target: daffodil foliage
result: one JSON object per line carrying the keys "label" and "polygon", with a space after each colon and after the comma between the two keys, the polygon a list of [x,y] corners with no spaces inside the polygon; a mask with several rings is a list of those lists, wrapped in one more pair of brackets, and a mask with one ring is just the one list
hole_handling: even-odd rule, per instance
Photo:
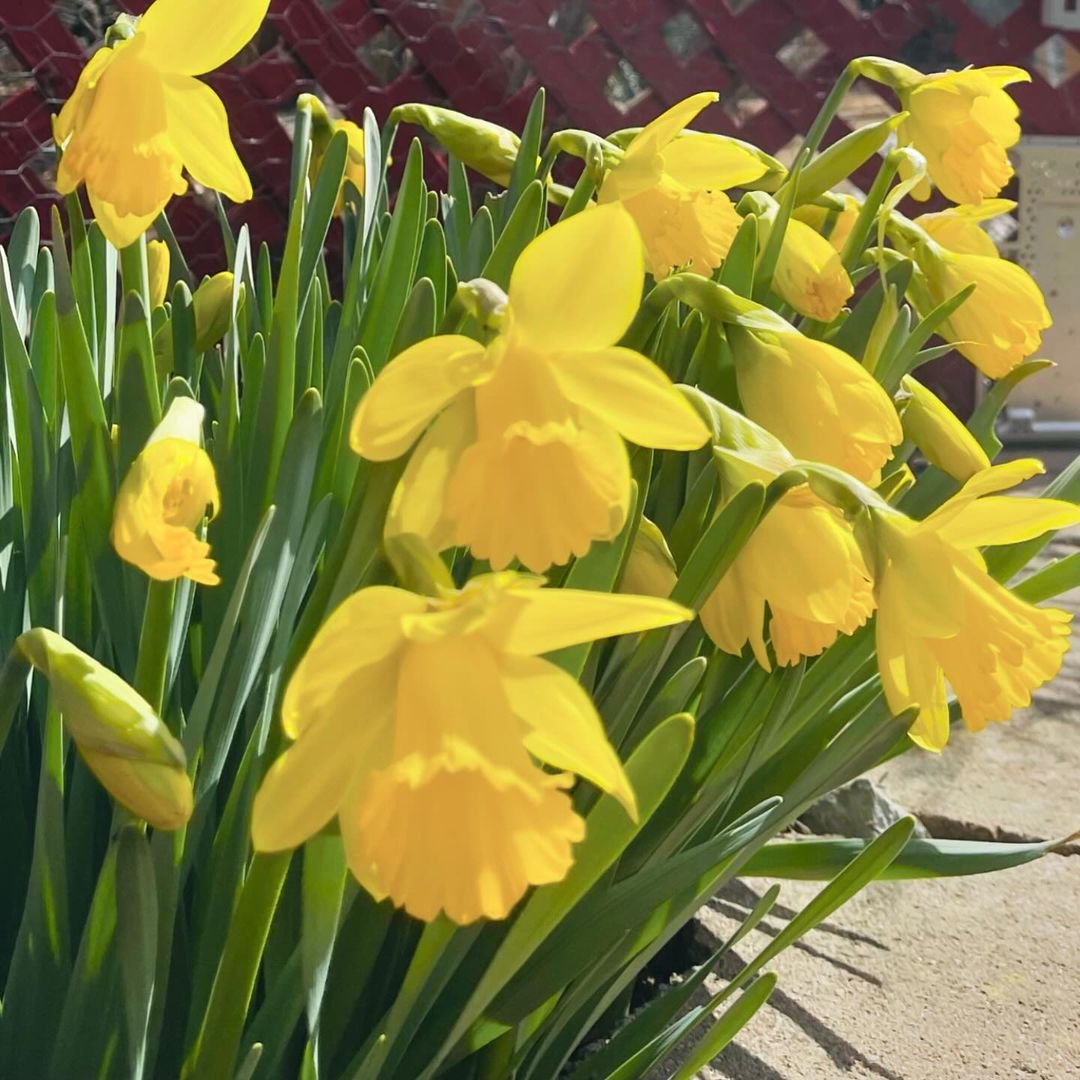
{"label": "daffodil foliage", "polygon": [[[895,754],[945,750],[952,730],[1006,721],[1057,673],[1069,643],[1069,617],[1052,599],[1078,582],[1076,560],[1025,570],[1055,530],[1080,522],[1080,469],[1071,468],[1034,496],[1037,460],[996,464],[995,418],[1011,388],[1046,364],[1036,357],[1050,317],[1036,284],[998,253],[980,223],[1013,205],[999,198],[1017,132],[1012,69],[925,74],[873,57],[845,71],[791,170],[755,146],[708,132],[708,88],[636,131],[546,131],[541,92],[521,133],[424,103],[348,118],[309,94],[297,101],[289,235],[273,252],[245,227],[225,233],[219,273],[198,282],[168,225],[169,200],[195,186],[240,203],[252,193],[222,104],[202,78],[243,48],[265,17],[267,0],[157,0],[139,21],[124,16],[95,53],[55,122],[63,210],[44,228],[27,209],[0,257],[0,800],[0,1077],[207,1078],[627,1078],[648,1075],[686,1034],[716,1023],[699,1053],[715,1053],[769,996],[773,956],[872,879],[981,872],[1031,860],[1054,846],[912,842],[907,819],[870,844],[775,842],[815,798]],[[727,880],[760,873],[827,879],[816,901],[702,1006],[684,1010],[721,955],[629,1017],[678,928]],[[896,92],[900,113],[827,147],[821,141],[845,88],[860,74]],[[952,414],[918,368],[952,346],[993,383],[972,418]],[[895,136],[868,197],[834,190]],[[910,216],[903,200],[934,188],[958,206]],[[447,191],[425,187],[425,155],[446,165]]]}

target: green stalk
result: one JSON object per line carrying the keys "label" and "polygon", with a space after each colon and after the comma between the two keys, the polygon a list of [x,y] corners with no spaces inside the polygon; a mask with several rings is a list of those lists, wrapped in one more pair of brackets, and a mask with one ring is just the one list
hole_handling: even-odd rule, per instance
{"label": "green stalk", "polygon": [[883,160],[870,190],[867,195],[851,232],[845,243],[842,258],[845,269],[850,273],[865,249],[866,243],[899,167],[899,159],[889,152]]}
{"label": "green stalk", "polygon": [[147,700],[157,714],[161,716],[164,703],[170,632],[176,587],[175,581],[162,581],[152,580],[149,584],[142,622],[134,684],[134,688]]}
{"label": "green stalk", "polygon": [[811,154],[816,153],[824,136],[847,92],[854,83],[859,74],[855,67],[855,62],[851,61],[846,66],[823,103],[813,123],[807,133],[801,153],[808,162]]}
{"label": "green stalk", "polygon": [[17,646],[13,647],[0,668],[0,751],[1,753],[19,706],[25,696],[27,679],[31,666]]}
{"label": "green stalk", "polygon": [[136,242],[120,250],[121,271],[124,293],[136,292],[142,300],[147,313],[151,312],[148,269],[146,251],[146,238],[144,233]]}
{"label": "green stalk", "polygon": [[189,1054],[182,1072],[182,1080],[215,1080],[233,1075],[245,1021],[270,928],[292,856],[292,851],[255,855],[231,922],[227,939],[199,1036]]}

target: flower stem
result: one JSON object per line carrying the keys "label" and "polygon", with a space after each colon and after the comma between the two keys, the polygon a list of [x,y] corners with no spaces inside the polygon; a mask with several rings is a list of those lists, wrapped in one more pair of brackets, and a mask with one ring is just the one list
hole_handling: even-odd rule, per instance
{"label": "flower stem", "polygon": [[147,700],[157,714],[161,715],[164,703],[171,624],[176,585],[175,581],[153,581],[149,583],[140,638],[134,685],[136,690]]}
{"label": "flower stem", "polygon": [[882,162],[874,181],[864,201],[854,225],[845,243],[842,255],[842,259],[845,269],[850,273],[864,250],[868,238],[899,167],[899,160],[891,154],[887,154]]}
{"label": "flower stem", "polygon": [[804,140],[802,152],[808,159],[811,154],[816,153],[825,134],[846,94],[859,75],[853,60],[844,69],[823,103]]}
{"label": "flower stem", "polygon": [[120,250],[120,258],[123,288],[125,293],[135,292],[141,298],[148,316],[151,310],[149,288],[149,277],[146,252],[146,239],[144,233],[137,241]]}

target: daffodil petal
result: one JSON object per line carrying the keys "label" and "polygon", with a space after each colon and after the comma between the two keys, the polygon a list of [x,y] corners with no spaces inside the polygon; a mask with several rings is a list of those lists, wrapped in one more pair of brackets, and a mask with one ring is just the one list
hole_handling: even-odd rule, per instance
{"label": "daffodil petal", "polygon": [[405,350],[387,365],[361,400],[354,415],[350,432],[350,444],[355,452],[371,460],[382,461],[395,459],[405,453],[431,420],[463,391],[487,379],[497,364],[497,355],[472,339],[461,335],[441,335],[424,340]]}
{"label": "daffodil petal", "polygon": [[136,34],[146,42],[143,47],[146,60],[162,71],[194,76],[215,70],[237,54],[255,35],[267,13],[269,0],[187,0],[155,0],[140,20]]}
{"label": "daffodil petal", "polygon": [[97,197],[92,190],[87,190],[92,211],[99,227],[112,245],[118,249],[124,248],[135,242],[153,223],[168,201],[168,196],[163,200],[159,209],[148,215],[121,215],[112,205]]}
{"label": "daffodil petal", "polygon": [[958,547],[1003,545],[1028,540],[1049,531],[1064,528],[1080,523],[1080,506],[1065,501],[1049,499],[1005,496],[990,496],[972,502],[937,530],[939,536]]}
{"label": "daffodil petal", "polygon": [[557,355],[552,358],[551,369],[559,387],[566,397],[613,427],[625,438],[642,446],[680,450],[697,449],[709,439],[709,430],[693,408],[656,364],[630,349],[611,347]]}
{"label": "daffodil petal", "polygon": [[359,755],[362,750],[364,727],[353,718],[342,716],[324,716],[319,722],[310,726],[301,738],[273,763],[255,797],[252,812],[252,841],[256,850],[267,852],[284,850],[297,846],[322,829],[338,812],[343,803]]}
{"label": "daffodil petal", "polygon": [[219,97],[209,86],[185,75],[174,75],[164,81],[165,104],[169,135],[191,176],[202,185],[224,194],[235,202],[244,202],[252,197],[251,182],[230,137],[227,114]]}
{"label": "daffodil petal", "polygon": [[767,165],[752,153],[735,142],[707,133],[696,133],[675,139],[663,149],[664,172],[681,185],[691,190],[722,191],[759,179],[768,171]]}
{"label": "daffodil petal", "polygon": [[643,128],[633,140],[627,150],[627,157],[642,155],[650,156],[665,150],[673,141],[705,108],[719,100],[719,93],[707,91],[692,95],[673,105]]}
{"label": "daffodil petal", "polygon": [[638,308],[644,280],[644,257],[641,239],[632,218],[619,204],[591,207],[541,234],[527,246],[514,267],[509,288],[509,305],[513,332],[537,349],[546,352],[601,348],[614,344],[628,328]]}
{"label": "daffodil petal", "polygon": [[557,769],[573,772],[617,798],[632,819],[637,819],[636,798],[622,765],[604,730],[601,720],[590,697],[577,680],[547,661],[529,656],[504,656],[500,662],[504,687],[514,713],[529,727],[524,744],[534,757]]}
{"label": "daffodil petal", "polygon": [[612,636],[638,632],[688,621],[693,617],[692,612],[670,600],[572,589],[539,589],[528,586],[507,589],[499,598],[484,633],[504,652],[521,655],[538,655],[572,645]]}
{"label": "daffodil petal", "polygon": [[423,613],[427,606],[424,598],[408,591],[388,586],[372,586],[355,593],[338,606],[316,635],[310,647],[289,681],[282,704],[282,726],[287,735],[296,739],[320,716],[334,707],[342,686],[365,668],[378,665],[392,655],[403,639],[401,624],[403,617]]}

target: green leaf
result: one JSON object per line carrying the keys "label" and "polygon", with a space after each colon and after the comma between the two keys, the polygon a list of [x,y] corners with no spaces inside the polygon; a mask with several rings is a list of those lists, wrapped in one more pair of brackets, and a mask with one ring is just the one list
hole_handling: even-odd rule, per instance
{"label": "green leaf", "polygon": [[[325,240],[334,211],[345,170],[348,153],[348,135],[343,131],[337,131],[331,138],[327,146],[305,211],[300,242],[299,293],[305,304],[311,302],[317,266],[322,258]],[[305,110],[298,110],[298,115]]]}
{"label": "green leaf", "polygon": [[743,220],[729,250],[718,271],[716,280],[740,296],[749,298],[753,294],[754,278],[754,270],[757,254],[757,217],[753,214],[749,214]]}
{"label": "green leaf", "polygon": [[500,234],[499,239],[483,267],[480,276],[490,280],[504,289],[508,288],[513,267],[524,248],[536,237],[544,222],[543,214],[546,203],[546,194],[544,184],[538,180],[534,180],[526,187]]}
{"label": "green leaf", "polygon": [[153,864],[145,833],[130,825],[122,830],[117,841],[116,889],[118,923],[123,928],[117,939],[123,988],[130,1074],[133,1080],[141,1080],[146,1065],[147,1029],[155,979],[158,923],[158,908]]}
{"label": "green leaf", "polygon": [[[906,843],[893,860],[878,876],[878,880],[910,880],[928,878],[966,876],[999,871],[1032,862],[1071,842],[1075,836],[1061,839],[1029,843],[1006,843],[912,838]],[[870,841],[856,839],[817,840],[772,842],[761,849],[741,868],[742,875],[799,880],[826,880],[870,846]]]}
{"label": "green leaf", "polygon": [[768,972],[754,982],[712,1027],[706,1037],[697,1044],[691,1054],[674,1076],[672,1080],[693,1080],[694,1076],[723,1050],[766,1002],[776,985],[777,975]]}
{"label": "green leaf", "polygon": [[1080,586],[1080,552],[1075,552],[1063,558],[1054,561],[1037,572],[1029,576],[1012,588],[1015,595],[1030,603],[1037,604],[1053,598]]}

